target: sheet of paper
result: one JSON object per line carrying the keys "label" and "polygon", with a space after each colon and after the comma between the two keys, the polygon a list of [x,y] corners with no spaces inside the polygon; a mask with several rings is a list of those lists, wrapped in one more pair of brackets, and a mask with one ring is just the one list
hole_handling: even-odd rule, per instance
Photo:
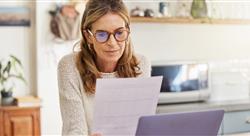
{"label": "sheet of paper", "polygon": [[96,90],[94,105],[93,128],[92,132],[96,132],[100,133],[104,136],[132,136],[135,134],[139,117],[143,115],[151,115],[155,114],[159,95],[162,81],[162,76],[157,77],[143,78],[123,78],[101,79],[97,79]]}

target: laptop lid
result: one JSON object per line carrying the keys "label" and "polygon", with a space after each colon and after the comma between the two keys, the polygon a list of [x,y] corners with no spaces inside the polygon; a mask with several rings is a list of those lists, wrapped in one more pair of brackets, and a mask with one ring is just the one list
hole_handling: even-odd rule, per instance
{"label": "laptop lid", "polygon": [[222,110],[214,110],[212,111],[188,112],[184,113],[160,114],[156,115],[144,116],[140,117],[137,128],[136,132],[136,136],[217,136],[222,120],[224,115],[224,111]]}

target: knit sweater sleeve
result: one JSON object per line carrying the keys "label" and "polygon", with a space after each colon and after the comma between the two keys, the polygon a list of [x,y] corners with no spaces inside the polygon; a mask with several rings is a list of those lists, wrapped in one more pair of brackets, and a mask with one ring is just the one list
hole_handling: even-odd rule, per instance
{"label": "knit sweater sleeve", "polygon": [[140,77],[150,77],[151,75],[151,63],[145,56],[137,54],[136,56],[139,61],[139,66],[141,74],[141,75],[138,76]]}
{"label": "knit sweater sleeve", "polygon": [[84,107],[83,106],[82,95],[80,89],[80,82],[78,78],[77,77],[77,70],[74,62],[74,58],[72,54],[67,56],[63,57],[60,61],[58,65],[58,84],[59,90],[60,104],[60,108],[63,122],[62,135],[82,135],[87,136],[88,134],[88,129],[86,120],[85,115]]}

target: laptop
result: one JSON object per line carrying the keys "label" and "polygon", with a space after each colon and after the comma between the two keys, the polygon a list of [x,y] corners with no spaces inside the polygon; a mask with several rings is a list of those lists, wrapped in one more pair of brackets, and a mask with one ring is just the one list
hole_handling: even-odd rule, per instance
{"label": "laptop", "polygon": [[138,123],[136,132],[136,136],[217,136],[220,127],[224,114],[224,110],[214,110],[210,111],[205,111],[193,112],[179,113],[163,114],[144,116],[140,117]]}

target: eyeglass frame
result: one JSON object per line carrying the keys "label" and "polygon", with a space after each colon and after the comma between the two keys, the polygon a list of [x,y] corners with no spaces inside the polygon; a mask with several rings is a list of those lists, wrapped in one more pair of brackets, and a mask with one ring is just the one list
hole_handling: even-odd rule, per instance
{"label": "eyeglass frame", "polygon": [[111,33],[113,35],[114,39],[118,42],[122,42],[127,40],[130,34],[130,31],[126,29],[122,30],[125,31],[128,33],[127,37],[123,40],[121,41],[117,40],[116,35],[115,37],[115,33],[118,32],[116,31],[123,28],[119,28],[117,29],[113,32],[109,32],[104,30],[99,30],[102,31],[109,33],[108,34],[107,40],[106,40],[103,42],[99,42],[96,37],[96,33],[98,32],[92,33],[90,29],[86,29],[87,32],[92,36],[93,36],[96,41],[100,43],[105,43],[110,39]]}

